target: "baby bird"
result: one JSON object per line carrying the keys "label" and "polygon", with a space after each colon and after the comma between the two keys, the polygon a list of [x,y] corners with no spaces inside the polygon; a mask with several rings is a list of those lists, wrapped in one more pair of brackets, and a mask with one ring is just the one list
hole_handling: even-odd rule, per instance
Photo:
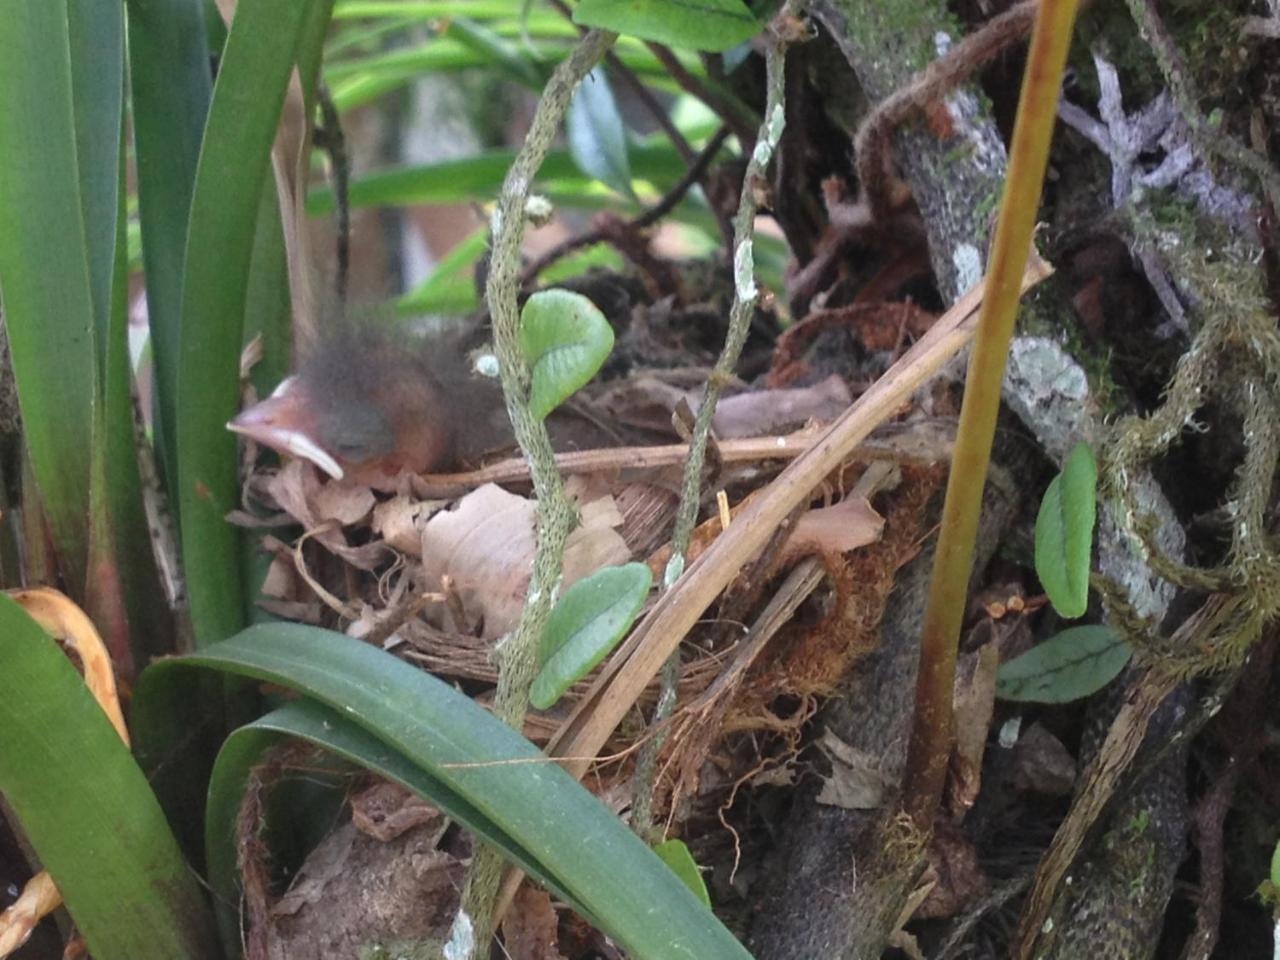
{"label": "baby bird", "polygon": [[418,473],[446,471],[512,443],[498,381],[472,373],[460,338],[447,336],[416,337],[369,322],[331,332],[304,357],[296,373],[284,380],[270,397],[243,411],[226,425],[229,429],[277,451],[307,459],[335,479],[347,479],[356,484],[379,485],[402,471]]}

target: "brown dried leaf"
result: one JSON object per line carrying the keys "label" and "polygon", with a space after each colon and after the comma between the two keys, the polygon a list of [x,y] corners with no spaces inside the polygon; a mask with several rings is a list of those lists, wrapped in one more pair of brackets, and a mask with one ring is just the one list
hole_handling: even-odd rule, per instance
{"label": "brown dried leaf", "polygon": [[963,656],[958,665],[954,688],[955,748],[951,763],[951,777],[948,784],[947,806],[957,820],[974,804],[980,788],[982,763],[995,701],[996,677],[1000,657],[994,644],[987,644],[974,653]]}
{"label": "brown dried leaf", "polygon": [[619,531],[623,523],[623,518],[612,497],[605,496],[585,504],[580,509],[580,525],[572,531],[567,541],[563,563],[564,588],[605,566],[625,563],[631,559],[631,552]]}
{"label": "brown dried leaf", "polygon": [[439,822],[442,831],[448,825],[441,811],[415,794],[398,785],[383,781],[375,784],[351,798],[351,821],[358,831],[377,840],[388,842],[415,827],[426,823]]}
{"label": "brown dried leaf", "polygon": [[557,937],[558,919],[549,895],[543,890],[525,882],[520,888],[502,923],[503,937],[507,955],[513,960],[564,960],[564,956],[558,948]]}

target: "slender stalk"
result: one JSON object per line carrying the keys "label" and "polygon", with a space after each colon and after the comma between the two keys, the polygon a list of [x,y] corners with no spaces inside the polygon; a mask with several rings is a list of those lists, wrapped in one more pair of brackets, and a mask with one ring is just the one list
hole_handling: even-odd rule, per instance
{"label": "slender stalk", "polygon": [[[702,475],[714,411],[724,384],[732,377],[750,329],[751,322],[760,294],[754,277],[753,234],[758,205],[758,184],[763,183],[785,124],[785,56],[788,42],[783,34],[770,29],[766,54],[766,101],[764,115],[745,173],[738,209],[734,217],[732,246],[734,291],[725,343],[705,386],[684,467],[680,499],[672,536],[671,556],[662,587],[669,590],[682,573],[701,501]],[[651,828],[651,798],[657,757],[666,736],[661,731],[646,742],[638,758],[633,790],[633,827],[644,837]],[[680,670],[680,654],[677,646],[662,670],[662,688],[653,720],[655,727],[661,725],[674,709]],[[792,16],[790,3],[781,16]]]}
{"label": "slender stalk", "polygon": [[[516,729],[521,729],[528,702],[528,690],[536,670],[536,649],[559,583],[565,542],[577,516],[564,491],[545,423],[532,415],[528,405],[530,370],[518,343],[520,256],[530,189],[569,106],[575,89],[614,42],[616,34],[595,29],[584,35],[569,57],[558,65],[544,90],[527,136],[504,181],[492,222],[492,255],[486,290],[506,405],[519,446],[529,462],[537,500],[538,538],[527,600],[515,631],[497,653],[500,669],[493,707],[495,714]],[[457,955],[487,955],[503,860],[492,848],[481,847],[473,860],[462,904],[453,932]]]}
{"label": "slender stalk", "polygon": [[1009,168],[978,325],[970,361],[923,626],[915,712],[904,782],[904,806],[922,832],[929,830],[941,796],[952,740],[952,704],[956,651],[973,562],[973,550],[999,406],[1002,381],[1020,293],[1019,286],[1030,248],[1047,162],[1061,80],[1077,7],[1076,0],[1042,0],[1036,17],[1011,146]]}

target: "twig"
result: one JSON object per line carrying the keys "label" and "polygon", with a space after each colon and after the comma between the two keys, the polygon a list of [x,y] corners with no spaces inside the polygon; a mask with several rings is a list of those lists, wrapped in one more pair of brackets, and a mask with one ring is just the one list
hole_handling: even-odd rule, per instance
{"label": "twig", "polygon": [[1021,40],[1030,32],[1039,0],[1023,0],[956,44],[949,52],[932,62],[909,83],[881,101],[859,126],[854,142],[859,183],[863,201],[876,221],[884,220],[895,207],[890,141],[892,133],[905,120],[964,81],[983,65],[1012,44]]}
{"label": "twig", "polygon": [[[899,424],[885,424],[847,456],[854,461],[888,460],[903,463],[934,464],[949,458],[954,423],[946,418]],[[589,474],[616,471],[640,471],[655,470],[684,463],[689,449],[687,443],[577,451],[556,454],[556,467],[561,474]],[[522,457],[514,457],[471,471],[453,474],[427,474],[416,478],[415,491],[419,496],[431,498],[456,496],[462,491],[490,483],[500,484],[528,481],[531,473],[530,463]],[[790,434],[757,438],[720,440],[718,446],[724,464],[756,463],[793,460],[805,453],[823,436],[824,429],[807,428]]]}
{"label": "twig", "polygon": [[[788,42],[784,34],[771,28],[767,33],[765,117],[746,168],[738,210],[733,221],[733,257],[734,299],[730,309],[728,333],[720,355],[707,379],[689,447],[671,543],[671,554],[663,579],[663,589],[670,590],[682,574],[701,501],[703,473],[712,420],[722,387],[733,375],[748,334],[760,293],[754,275],[754,223],[759,204],[759,193],[785,125],[785,61]],[[640,754],[634,779],[633,826],[643,837],[650,828],[650,798],[657,757],[666,735],[655,735]],[[652,722],[662,724],[674,709],[680,664],[678,647],[663,667],[661,692]],[[777,16],[795,16],[790,1]]]}
{"label": "twig", "polygon": [[[577,516],[564,491],[545,424],[529,411],[530,370],[519,345],[519,261],[531,185],[554,139],[577,86],[613,43],[617,34],[593,29],[583,36],[568,58],[558,65],[544,89],[525,141],[506,175],[492,220],[492,252],[486,290],[506,405],[519,446],[530,463],[537,501],[538,539],[526,602],[514,634],[494,652],[501,666],[493,706],[494,714],[519,731],[528,705],[529,687],[536,670],[536,652],[560,579],[564,544]],[[483,953],[492,935],[494,901],[502,869],[502,858],[492,848],[481,847],[473,861],[453,934],[459,941],[469,936]]]}
{"label": "twig", "polygon": [[[693,185],[701,183],[712,161],[720,150],[729,134],[729,127],[722,126],[697,156],[683,177],[655,204],[633,218],[623,223],[620,229],[634,233],[651,226],[675,208]],[[555,262],[578,250],[608,240],[617,228],[607,230],[597,228],[567,239],[550,249],[528,265],[523,272],[522,285],[528,287],[545,270]],[[722,218],[717,211],[717,220]]]}
{"label": "twig", "polygon": [[1177,46],[1166,29],[1152,0],[1126,0],[1129,10],[1143,37],[1150,45],[1176,106],[1201,149],[1233,165],[1247,170],[1255,176],[1273,206],[1280,207],[1280,175],[1265,157],[1250,149],[1229,134],[1221,125],[1210,122],[1200,111],[1198,91]]}

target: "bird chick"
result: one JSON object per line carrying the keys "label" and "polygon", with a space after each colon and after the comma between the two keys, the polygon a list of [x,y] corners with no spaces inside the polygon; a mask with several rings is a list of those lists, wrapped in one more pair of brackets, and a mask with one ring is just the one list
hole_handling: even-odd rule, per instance
{"label": "bird chick", "polygon": [[498,384],[472,375],[460,342],[447,337],[420,337],[394,332],[371,322],[331,332],[304,357],[296,373],[283,381],[270,397],[245,410],[226,425],[229,429],[277,451],[304,458],[334,478],[378,486],[402,471],[421,473],[452,469],[468,454],[488,445],[501,447],[509,434]]}

